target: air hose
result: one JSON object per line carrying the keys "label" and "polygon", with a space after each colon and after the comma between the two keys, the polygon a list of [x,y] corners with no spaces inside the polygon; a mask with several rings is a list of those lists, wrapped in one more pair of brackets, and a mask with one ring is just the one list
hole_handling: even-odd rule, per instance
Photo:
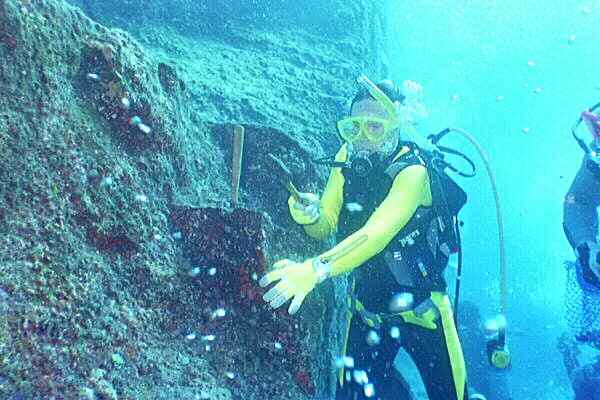
{"label": "air hose", "polygon": [[502,215],[500,201],[500,196],[498,193],[498,187],[496,183],[496,178],[493,171],[488,157],[483,149],[475,137],[465,130],[457,128],[448,128],[435,135],[430,136],[429,139],[434,146],[445,136],[451,132],[459,133],[473,145],[482,159],[489,177],[494,195],[494,199],[496,206],[496,220],[498,224],[498,238],[500,262],[500,314],[506,315],[508,299],[508,286],[506,262],[506,255],[504,243],[504,224],[502,220]]}
{"label": "air hose", "polygon": [[472,134],[458,128],[448,128],[443,135],[434,137],[432,141],[434,145],[447,133],[452,131],[460,134],[472,144],[476,149],[484,163],[491,185],[494,196],[498,229],[499,251],[500,302],[500,315],[506,315],[508,298],[507,292],[508,288],[504,235],[504,228],[501,210],[501,205],[495,175],[491,167],[490,161],[482,147]]}
{"label": "air hose", "polygon": [[506,337],[506,321],[505,317],[507,312],[508,294],[507,270],[505,250],[504,231],[500,199],[496,179],[489,160],[484,150],[474,136],[464,130],[456,128],[448,128],[438,134],[427,137],[434,146],[447,134],[451,132],[455,132],[460,134],[474,146],[484,163],[491,185],[494,196],[498,229],[499,253],[500,306],[500,313],[496,323],[498,330],[496,335],[487,343],[487,350],[490,363],[497,368],[502,369],[508,368],[510,364],[510,353],[507,346]]}

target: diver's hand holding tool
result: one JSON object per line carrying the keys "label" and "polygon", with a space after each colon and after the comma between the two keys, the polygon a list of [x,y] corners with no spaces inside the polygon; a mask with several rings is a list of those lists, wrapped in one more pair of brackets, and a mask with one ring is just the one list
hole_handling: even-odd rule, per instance
{"label": "diver's hand holding tool", "polygon": [[330,267],[328,263],[323,263],[317,258],[313,258],[300,263],[285,259],[274,264],[274,270],[265,275],[259,282],[261,287],[265,287],[274,282],[279,281],[276,285],[267,292],[262,298],[269,303],[272,308],[279,308],[290,299],[293,299],[288,310],[289,314],[293,314],[297,312],[306,296],[313,290],[317,283],[324,281],[330,275]]}
{"label": "diver's hand holding tool", "polygon": [[317,221],[320,215],[320,202],[318,197],[312,193],[303,193],[298,191],[293,182],[292,173],[282,161],[274,155],[269,153],[268,155],[276,167],[276,175],[289,192],[291,196],[288,200],[288,202],[290,213],[295,222],[301,225],[306,225],[314,223]]}
{"label": "diver's hand holding tool", "polygon": [[288,204],[291,215],[295,222],[301,225],[306,225],[314,223],[317,221],[320,215],[320,200],[314,193],[298,193],[298,196],[291,195],[288,200]]}

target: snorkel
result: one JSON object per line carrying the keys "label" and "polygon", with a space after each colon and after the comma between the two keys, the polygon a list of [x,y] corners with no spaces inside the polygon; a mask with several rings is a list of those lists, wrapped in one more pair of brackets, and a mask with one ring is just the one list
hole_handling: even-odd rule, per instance
{"label": "snorkel", "polygon": [[397,127],[399,124],[397,113],[397,108],[393,101],[376,85],[365,75],[362,75],[357,78],[357,82],[362,85],[367,89],[369,93],[387,113],[394,127]]}

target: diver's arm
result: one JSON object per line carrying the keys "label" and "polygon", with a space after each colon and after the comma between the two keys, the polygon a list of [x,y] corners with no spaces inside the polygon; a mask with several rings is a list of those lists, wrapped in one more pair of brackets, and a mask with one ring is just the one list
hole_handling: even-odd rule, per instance
{"label": "diver's arm", "polygon": [[598,215],[597,208],[600,204],[600,178],[594,176],[585,163],[588,161],[586,156],[565,198],[563,212],[564,229],[567,237],[573,249],[577,249],[583,244],[587,242],[596,242],[598,231]]}
{"label": "diver's arm", "polygon": [[362,228],[341,242],[332,249],[318,257],[321,262],[330,265],[330,275],[334,276],[351,271],[382,251],[397,234],[409,221],[419,206],[431,206],[431,192],[426,168],[421,165],[413,165],[405,169],[395,178],[392,186],[387,196]]}
{"label": "diver's arm", "polygon": [[[340,212],[343,204],[343,199],[344,177],[340,167],[333,167],[331,171],[322,197],[319,202],[319,215],[317,220],[313,223],[304,225],[305,232],[313,238],[320,240],[325,240],[336,231]],[[348,153],[346,144],[344,144],[337,153],[335,159],[336,162],[346,162]],[[293,204],[290,204],[290,211],[293,212]]]}
{"label": "diver's arm", "polygon": [[363,227],[329,251],[316,258],[312,258],[300,263],[289,260],[282,260],[276,263],[273,270],[262,277],[259,283],[263,288],[274,282],[279,281],[275,286],[268,290],[262,298],[274,308],[278,308],[292,298],[288,311],[291,315],[297,312],[306,296],[314,289],[315,285],[329,277],[351,271],[383,250],[392,239],[406,224],[414,214],[418,206],[431,206],[431,193],[428,182],[427,170],[421,165],[414,165],[407,168],[397,175],[387,196]]}
{"label": "diver's arm", "polygon": [[332,168],[326,187],[320,202],[319,211],[319,217],[315,223],[304,226],[305,232],[310,236],[319,240],[325,240],[337,230],[338,218],[343,202],[343,194],[344,178],[341,172],[340,168]]}

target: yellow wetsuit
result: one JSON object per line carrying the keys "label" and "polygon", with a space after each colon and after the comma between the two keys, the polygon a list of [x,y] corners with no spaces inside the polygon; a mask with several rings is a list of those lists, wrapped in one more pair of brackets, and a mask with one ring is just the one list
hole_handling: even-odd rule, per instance
{"label": "yellow wetsuit", "polygon": [[[432,193],[427,168],[423,165],[409,165],[400,171],[394,178],[392,184],[386,197],[377,207],[362,227],[344,239],[330,250],[317,257],[331,264],[331,275],[335,276],[352,271],[383,251],[411,219],[419,207],[432,207]],[[430,298],[441,323],[440,343],[445,345],[450,363],[448,377],[454,389],[452,396],[460,400],[466,396],[466,376],[463,355],[454,323],[449,300],[444,292],[432,292]],[[319,217],[314,223],[303,225],[307,234],[316,239],[323,240],[336,233],[344,199],[345,178],[341,167],[332,167],[323,195],[320,200]],[[408,312],[401,316],[405,322],[418,326],[422,329],[437,329],[438,325],[430,317],[437,318],[433,313],[425,316],[416,316],[414,312]],[[348,151],[345,145],[336,154],[335,160],[342,163],[348,159]],[[394,159],[395,160],[409,152],[410,148],[404,147]],[[433,398],[443,398],[444,394],[429,394]],[[294,215],[293,200],[290,200],[290,210]],[[432,347],[441,344],[431,343]]]}
{"label": "yellow wetsuit", "polygon": [[[423,165],[414,165],[403,170],[397,175],[387,196],[362,228],[342,241],[329,251],[322,254],[320,258],[327,258],[332,255],[338,254],[358,241],[363,242],[332,262],[332,275],[337,275],[351,271],[383,250],[408,222],[419,206],[431,206],[432,198],[427,171]],[[333,167],[330,173],[325,190],[320,202],[320,213],[319,218],[314,224],[304,225],[305,232],[313,238],[323,240],[336,232],[340,213],[343,205],[344,176],[340,167]],[[345,161],[348,157],[346,144],[337,152],[336,161]],[[408,152],[410,148],[403,148],[397,158]]]}

